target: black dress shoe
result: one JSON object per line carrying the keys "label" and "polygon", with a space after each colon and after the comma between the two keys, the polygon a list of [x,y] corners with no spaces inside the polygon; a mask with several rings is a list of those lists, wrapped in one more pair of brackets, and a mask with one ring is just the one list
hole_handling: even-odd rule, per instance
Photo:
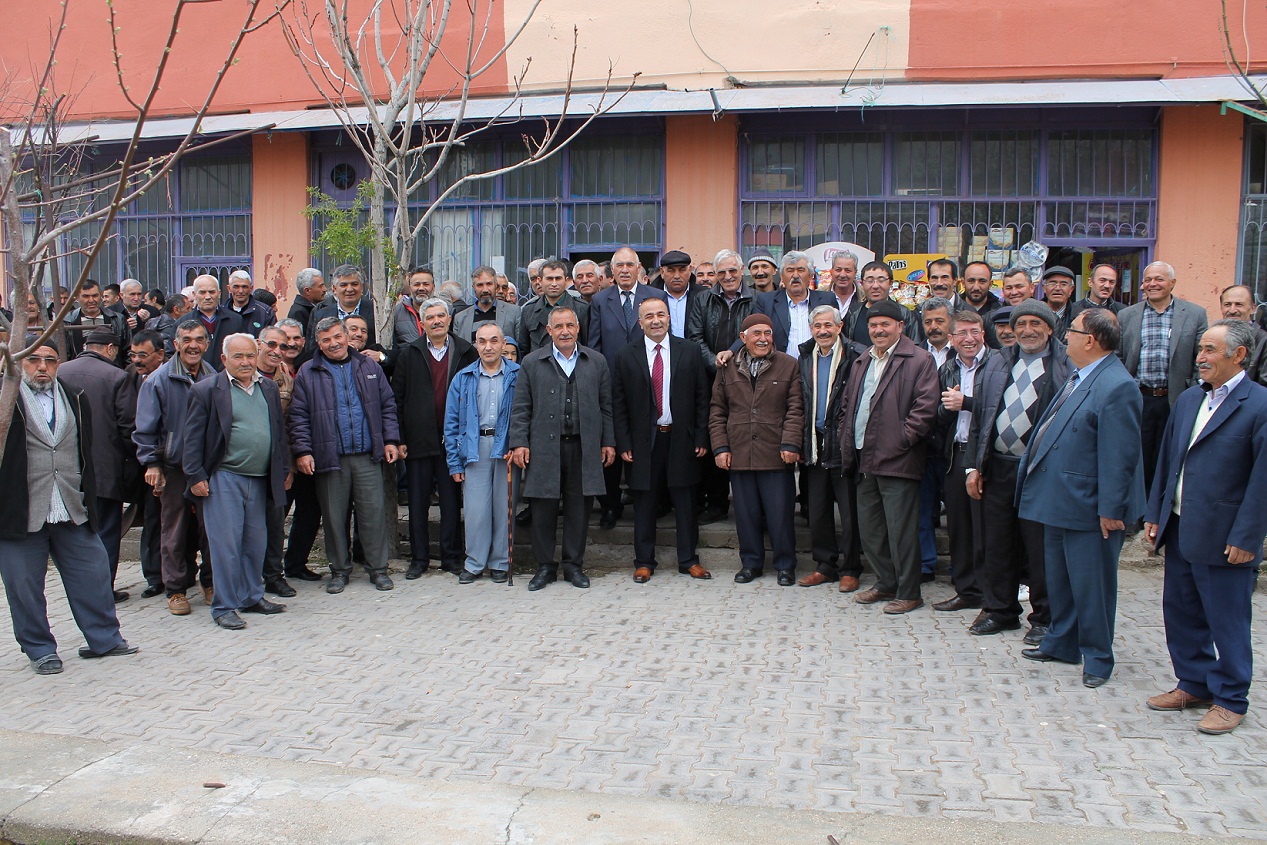
{"label": "black dress shoe", "polygon": [[1039,662],[1051,662],[1076,663],[1079,661],[1066,661],[1054,656],[1048,654],[1037,648],[1023,649],[1021,653],[1023,658]]}
{"label": "black dress shoe", "polygon": [[285,611],[287,605],[272,602],[266,599],[263,599],[250,606],[241,609],[241,613],[253,613],[267,615],[272,615],[281,613]]}
{"label": "black dress shoe", "polygon": [[958,595],[950,599],[934,603],[932,605],[933,610],[943,612],[953,612],[965,609],[976,609],[981,607],[980,603],[968,600]]}
{"label": "black dress shoe", "polygon": [[128,644],[124,642],[104,652],[94,652],[88,647],[81,647],[78,651],[79,657],[83,659],[94,659],[115,656],[124,656],[134,654],[138,652],[139,648]]}
{"label": "black dress shoe", "polygon": [[574,587],[579,588],[586,589],[590,587],[590,580],[580,567],[565,568],[565,577]]}
{"label": "black dress shoe", "polygon": [[795,582],[795,576],[793,571],[785,570],[777,572],[777,582],[779,586],[792,586]]}
{"label": "black dress shoe", "polygon": [[408,580],[415,580],[421,577],[428,569],[428,563],[415,561],[410,564],[406,572],[405,578]]}
{"label": "black dress shoe", "polygon": [[215,623],[220,627],[231,630],[240,630],[245,628],[246,624],[236,612],[231,611],[215,618]]}
{"label": "black dress shoe", "polygon": [[761,577],[762,572],[746,568],[742,568],[734,577],[734,582],[742,584],[749,583],[755,579]]}
{"label": "black dress shoe", "polygon": [[999,634],[1004,631],[1015,630],[1020,629],[1020,623],[1016,620],[1012,620],[1008,622],[999,622],[992,618],[988,617],[968,627],[969,633],[978,636]]}
{"label": "black dress shoe", "polygon": [[1033,625],[1023,638],[1023,642],[1028,645],[1035,646],[1039,646],[1048,631],[1048,626],[1042,625]]}
{"label": "black dress shoe", "polygon": [[617,518],[613,512],[605,512],[601,515],[599,525],[600,529],[609,530],[614,528],[617,522]]}
{"label": "black dress shoe", "polygon": [[323,580],[323,576],[313,571],[306,566],[295,570],[285,572],[285,577],[297,580],[311,582],[317,582]]}
{"label": "black dress shoe", "polygon": [[130,599],[130,593],[118,590],[113,590],[113,600],[116,605]]}
{"label": "black dress shoe", "polygon": [[727,515],[727,511],[717,508],[706,508],[700,515],[698,519],[698,524],[708,524],[725,520]]}
{"label": "black dress shoe", "polygon": [[287,598],[297,596],[296,590],[287,583],[284,578],[268,582],[265,586],[265,591],[278,596]]}
{"label": "black dress shoe", "polygon": [[494,583],[506,583],[508,579],[508,571],[504,570],[498,570],[494,569],[489,573],[490,580]]}
{"label": "black dress shoe", "polygon": [[453,562],[451,561],[442,563],[440,567],[441,571],[451,574],[458,575],[464,570],[464,566],[462,562]]}
{"label": "black dress shoe", "polygon": [[531,513],[530,508],[526,507],[515,517],[515,524],[521,527],[525,527],[531,525]]}
{"label": "black dress shoe", "polygon": [[464,569],[463,569],[458,577],[459,584],[471,584],[482,576],[482,572],[477,573]]}
{"label": "black dress shoe", "polygon": [[921,572],[921,583],[930,583],[936,580],[936,572]]}
{"label": "black dress shoe", "polygon": [[139,596],[143,599],[151,598],[161,594],[164,592],[164,588],[162,584],[151,584],[144,589]]}
{"label": "black dress shoe", "polygon": [[536,591],[557,580],[557,574],[555,570],[547,567],[541,567],[530,581],[527,588],[530,591]]}
{"label": "black dress shoe", "polygon": [[330,580],[326,587],[327,594],[337,594],[343,592],[347,585],[349,580],[348,575],[343,573],[332,573]]}
{"label": "black dress shoe", "polygon": [[394,584],[388,575],[384,573],[378,573],[370,576],[371,583],[380,591],[389,591],[394,588]]}
{"label": "black dress shoe", "polygon": [[1083,683],[1085,687],[1094,689],[1104,685],[1108,680],[1108,678],[1097,676],[1084,672],[1082,678]]}

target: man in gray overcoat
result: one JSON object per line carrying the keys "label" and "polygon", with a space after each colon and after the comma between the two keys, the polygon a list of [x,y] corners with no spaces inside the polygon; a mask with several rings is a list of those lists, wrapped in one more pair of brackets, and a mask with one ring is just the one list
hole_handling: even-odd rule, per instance
{"label": "man in gray overcoat", "polygon": [[522,361],[512,409],[508,442],[512,463],[525,470],[524,495],[531,500],[533,553],[539,569],[527,588],[533,592],[557,580],[558,563],[553,559],[560,497],[563,504],[562,560],[565,577],[577,588],[588,588],[589,580],[582,568],[593,496],[605,493],[604,469],[616,459],[609,370],[602,354],[578,344],[580,326],[575,312],[562,304],[551,312],[547,328],[551,343],[531,352]]}

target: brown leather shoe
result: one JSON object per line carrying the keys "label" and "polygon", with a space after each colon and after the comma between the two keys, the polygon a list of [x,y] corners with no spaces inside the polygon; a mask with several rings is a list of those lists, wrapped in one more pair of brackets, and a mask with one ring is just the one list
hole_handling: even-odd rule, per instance
{"label": "brown leather shoe", "polygon": [[884,614],[895,615],[907,613],[923,606],[924,603],[922,599],[915,599],[913,600],[895,600],[891,601],[884,606],[883,610]]}
{"label": "brown leather shoe", "polygon": [[822,573],[816,570],[812,572],[808,575],[802,578],[797,582],[799,586],[806,587],[818,586],[835,579],[830,579]]}
{"label": "brown leather shoe", "polygon": [[645,583],[649,581],[652,576],[652,570],[648,567],[636,567],[633,579],[635,583]]}
{"label": "brown leather shoe", "polygon": [[1243,720],[1244,714],[1236,713],[1214,704],[1198,724],[1197,729],[1201,733],[1211,735],[1220,735],[1232,732]]}
{"label": "brown leather shoe", "polygon": [[684,574],[689,574],[693,579],[702,580],[710,580],[712,577],[709,571],[699,563],[694,563],[686,570]]}
{"label": "brown leather shoe", "polygon": [[856,603],[867,605],[876,603],[883,600],[890,600],[895,598],[895,594],[882,592],[873,587],[856,595],[854,599]]}
{"label": "brown leather shoe", "polygon": [[934,611],[951,612],[967,609],[975,609],[980,608],[980,604],[971,602],[957,595],[950,599],[934,603],[931,605]]}
{"label": "brown leather shoe", "polygon": [[212,604],[214,599],[214,586],[204,586],[202,590],[207,607]]}
{"label": "brown leather shoe", "polygon": [[840,578],[839,585],[839,592],[844,593],[849,593],[857,591],[859,587],[859,580],[856,576],[846,575]]}
{"label": "brown leather shoe", "polygon": [[188,615],[192,612],[186,595],[183,593],[177,593],[168,597],[168,603],[170,614],[179,616]]}
{"label": "brown leather shoe", "polygon": [[1200,699],[1180,689],[1176,688],[1168,692],[1151,697],[1147,701],[1147,705],[1150,709],[1158,711],[1180,711],[1185,709],[1211,705],[1212,699]]}

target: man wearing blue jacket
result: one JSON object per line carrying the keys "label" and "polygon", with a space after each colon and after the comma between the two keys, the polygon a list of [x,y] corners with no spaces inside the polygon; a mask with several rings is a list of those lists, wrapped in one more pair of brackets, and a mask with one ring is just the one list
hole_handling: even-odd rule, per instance
{"label": "man wearing blue jacket", "polygon": [[462,483],[466,556],[458,583],[471,584],[488,570],[493,583],[506,583],[509,570],[509,498],[506,447],[511,410],[519,366],[503,357],[505,339],[500,327],[494,321],[483,321],[475,332],[475,345],[479,359],[458,372],[450,385],[445,407],[444,446],[449,471],[455,483]]}
{"label": "man wearing blue jacket", "polygon": [[395,397],[380,365],[350,347],[344,323],[337,317],[324,317],[314,325],[318,352],[296,374],[290,414],[292,451],[298,472],[314,476],[326,534],[326,551],[332,574],[326,589],[329,594],[342,593],[348,583],[351,569],[347,514],[353,501],[362,525],[375,527],[361,536],[372,585],[382,591],[394,589],[387,570],[389,548],[386,527],[386,502],[382,464],[393,464],[408,451],[401,445]]}
{"label": "man wearing blue jacket", "polygon": [[1165,549],[1163,613],[1168,648],[1178,683],[1174,690],[1150,698],[1147,703],[1152,710],[1175,711],[1210,705],[1196,730],[1206,734],[1225,734],[1235,729],[1245,717],[1252,674],[1251,609],[1267,521],[1267,390],[1246,377],[1245,368],[1254,355],[1255,331],[1251,322],[1221,319],[1198,340],[1196,358],[1201,385],[1188,388],[1178,397],[1162,438],[1156,474],[1145,515],[1145,535],[1156,547]]}

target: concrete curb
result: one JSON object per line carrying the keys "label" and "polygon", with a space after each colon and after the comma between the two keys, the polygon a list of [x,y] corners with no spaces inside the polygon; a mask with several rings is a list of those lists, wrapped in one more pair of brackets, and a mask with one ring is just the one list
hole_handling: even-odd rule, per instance
{"label": "concrete curb", "polygon": [[25,845],[71,842],[81,845],[152,845],[171,843],[277,845],[317,843],[479,845],[545,843],[549,845],[639,843],[646,845],[771,845],[775,843],[827,844],[829,834],[841,843],[1024,843],[1028,845],[1197,845],[1228,840],[1177,834],[1032,824],[933,820],[908,817],[782,810],[747,806],[698,804],[660,799],[408,778],[331,765],[282,761],[164,747],[156,743],[130,744],[0,730],[0,841]]}

